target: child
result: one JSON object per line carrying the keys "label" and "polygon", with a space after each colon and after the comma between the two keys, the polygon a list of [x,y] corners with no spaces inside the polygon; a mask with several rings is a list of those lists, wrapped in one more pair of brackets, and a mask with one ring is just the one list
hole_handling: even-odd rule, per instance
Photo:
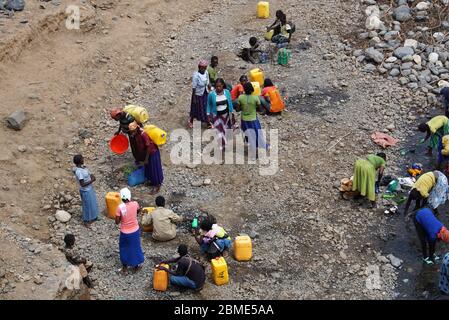
{"label": "child", "polygon": [[253,64],[260,60],[260,55],[263,51],[259,48],[260,44],[257,38],[252,36],[249,40],[250,48],[243,48],[239,56],[244,60]]}
{"label": "child", "polygon": [[231,92],[231,96],[234,108],[236,107],[238,97],[242,94],[244,94],[244,86],[248,81],[248,79],[246,75],[242,75],[239,79],[239,83],[232,88]]}
{"label": "child", "polygon": [[82,155],[79,154],[74,156],[73,161],[76,167],[73,171],[75,175],[80,186],[80,193],[82,204],[83,217],[84,225],[87,227],[97,219],[99,210],[95,191],[92,184],[97,180],[94,175],[90,174],[89,170],[84,166],[84,159]]}
{"label": "child", "polygon": [[207,68],[207,71],[209,75],[209,81],[211,86],[214,87],[215,87],[215,81],[216,81],[218,76],[217,73],[216,67],[218,66],[218,58],[217,56],[213,56],[212,55],[210,64]]}
{"label": "child", "polygon": [[92,262],[89,261],[84,258],[81,258],[76,249],[74,249],[75,240],[75,236],[72,234],[67,234],[64,238],[65,245],[64,252],[67,259],[70,263],[74,265],[79,267],[80,274],[83,279],[83,281],[87,286],[89,288],[93,288],[93,284],[91,279],[89,278],[88,273],[93,266]]}

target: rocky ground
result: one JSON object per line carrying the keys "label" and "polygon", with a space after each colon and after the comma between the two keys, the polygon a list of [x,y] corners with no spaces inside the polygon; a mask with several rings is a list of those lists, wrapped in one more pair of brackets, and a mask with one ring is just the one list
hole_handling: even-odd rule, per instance
{"label": "rocky ground", "polygon": [[[197,257],[198,250],[185,222],[179,228],[179,236],[169,243],[154,243],[148,233],[141,237],[146,259],[143,270],[133,275],[121,276],[115,272],[120,266],[118,251],[118,229],[110,219],[103,217],[90,229],[83,228],[76,184],[71,172],[73,154],[85,154],[87,165],[98,179],[95,186],[103,210],[105,193],[127,185],[121,169],[133,160],[130,154],[120,157],[110,153],[107,144],[117,125],[109,118],[107,110],[112,106],[130,103],[147,106],[152,122],[169,132],[185,126],[190,100],[190,78],[199,59],[219,55],[220,76],[233,83],[252,67],[235,56],[239,49],[246,44],[250,36],[262,37],[266,21],[255,19],[253,1],[214,1],[206,8],[198,1],[185,1],[175,9],[172,1],[144,1],[125,3],[117,1],[86,1],[83,5],[91,15],[81,32],[54,29],[44,38],[23,46],[18,57],[9,50],[3,56],[0,99],[3,103],[2,115],[6,116],[22,105],[31,115],[23,130],[15,132],[3,127],[0,140],[5,147],[0,171],[4,179],[1,216],[9,243],[30,258],[45,261],[42,253],[61,245],[64,233],[75,233],[81,251],[95,263],[92,273],[96,288],[80,298],[111,299],[367,299],[428,298],[436,279],[436,269],[423,279],[415,233],[405,230],[401,217],[385,215],[381,200],[377,210],[370,209],[368,203],[342,200],[337,189],[341,178],[351,176],[353,163],[357,158],[381,150],[369,140],[372,131],[384,131],[399,139],[399,146],[388,150],[388,174],[405,175],[404,160],[397,151],[407,143],[419,119],[442,111],[438,105],[430,104],[427,92],[385,78],[375,65],[367,72],[365,43],[354,36],[365,31],[365,8],[373,2],[345,1],[271,1],[272,12],[281,7],[298,27],[291,45],[293,57],[288,68],[269,63],[261,66],[265,72],[288,96],[288,108],[280,117],[261,116],[262,128],[279,130],[279,171],[273,176],[260,176],[258,165],[173,165],[170,160],[171,142],[161,148],[165,177],[161,193],[175,212],[188,217],[201,210],[212,213],[233,236],[246,232],[253,238],[254,256],[252,262],[240,263],[228,256],[230,284],[217,288],[209,278],[201,293],[180,292],[173,288],[163,294],[152,291],[152,267],[162,259],[172,256],[179,243],[187,243]],[[18,289],[22,279],[39,293],[52,276],[48,270],[38,271],[36,263],[27,262],[25,270],[19,260],[9,260],[13,250],[0,250],[0,258],[6,263],[0,268],[1,298],[31,298]],[[10,45],[29,30],[18,30],[22,12],[0,20],[0,31],[11,35]],[[131,190],[142,205],[151,205],[155,200],[142,185]],[[54,215],[57,210],[67,210],[71,215],[70,222],[62,223]],[[373,271],[380,274],[380,286],[370,287]],[[48,269],[63,271],[64,265],[60,253],[53,253],[62,263]],[[300,45],[306,36],[312,47],[304,51]],[[376,50],[386,59],[388,53],[377,47],[369,52]]]}

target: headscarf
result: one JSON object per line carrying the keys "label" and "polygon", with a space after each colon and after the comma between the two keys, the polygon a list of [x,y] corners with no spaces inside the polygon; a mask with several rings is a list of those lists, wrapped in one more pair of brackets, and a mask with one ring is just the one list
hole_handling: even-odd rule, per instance
{"label": "headscarf", "polygon": [[438,237],[440,239],[446,243],[449,243],[449,231],[445,228],[447,227],[442,227],[441,231],[439,232]]}
{"label": "headscarf", "polygon": [[[128,188],[124,188],[120,190],[120,196],[122,201],[126,201],[124,200],[130,201],[131,199],[131,192]],[[122,216],[126,216],[127,212],[126,205],[126,203],[122,203],[119,205],[120,211],[121,209]]]}
{"label": "headscarf", "polygon": [[203,59],[199,61],[198,66],[199,67],[206,67],[208,66],[208,62],[205,60]]}
{"label": "headscarf", "polygon": [[445,87],[441,89],[440,93],[444,98],[445,101],[449,103],[449,87]]}
{"label": "headscarf", "polygon": [[118,107],[113,109],[110,112],[111,117],[114,118],[123,111],[123,108]]}
{"label": "headscarf", "polygon": [[139,126],[136,121],[133,121],[133,122],[129,124],[129,130],[132,131],[136,130]]}

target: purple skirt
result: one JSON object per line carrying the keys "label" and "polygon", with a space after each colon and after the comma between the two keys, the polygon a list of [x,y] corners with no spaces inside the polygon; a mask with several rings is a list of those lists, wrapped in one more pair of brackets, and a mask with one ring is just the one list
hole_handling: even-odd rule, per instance
{"label": "purple skirt", "polygon": [[202,96],[198,96],[194,93],[192,93],[190,117],[191,120],[195,119],[202,122],[207,122],[207,116],[206,111],[208,94],[206,89],[204,93]]}
{"label": "purple skirt", "polygon": [[149,181],[150,179],[150,185],[153,186],[158,186],[162,185],[164,179],[159,148],[154,154],[149,157],[149,161],[148,165],[145,166],[145,176]]}

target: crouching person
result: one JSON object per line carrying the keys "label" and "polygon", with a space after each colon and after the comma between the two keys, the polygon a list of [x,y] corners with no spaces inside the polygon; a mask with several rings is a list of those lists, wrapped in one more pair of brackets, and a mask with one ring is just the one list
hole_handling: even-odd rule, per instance
{"label": "crouching person", "polygon": [[93,288],[93,284],[91,279],[89,278],[88,273],[93,266],[92,262],[88,261],[86,258],[82,258],[74,247],[75,243],[75,236],[72,234],[67,234],[64,238],[65,246],[64,253],[68,261],[73,265],[78,266],[80,274],[84,282],[89,288]]}
{"label": "crouching person", "polygon": [[198,291],[202,289],[204,285],[206,276],[205,275],[205,268],[201,263],[194,259],[189,256],[187,245],[181,244],[178,248],[179,257],[161,262],[161,264],[169,264],[176,263],[175,271],[170,270],[160,265],[156,269],[167,271],[169,274],[169,280],[171,285],[188,288]]}
{"label": "crouching person", "polygon": [[197,234],[195,234],[195,239],[200,246],[201,254],[207,254],[212,259],[223,255],[223,252],[231,247],[231,237],[227,233],[224,228],[216,224],[214,224],[208,219],[201,221],[200,227],[201,231]]}

